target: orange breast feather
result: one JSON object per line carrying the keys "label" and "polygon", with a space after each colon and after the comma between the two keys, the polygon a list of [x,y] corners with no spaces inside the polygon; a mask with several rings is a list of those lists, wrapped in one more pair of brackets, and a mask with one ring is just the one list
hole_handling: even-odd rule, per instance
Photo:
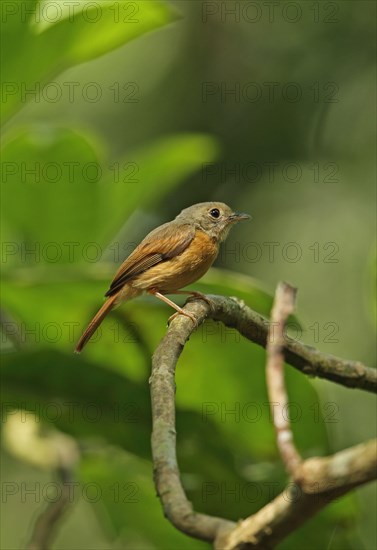
{"label": "orange breast feather", "polygon": [[142,290],[155,289],[163,293],[172,293],[196,281],[206,273],[216,258],[219,250],[218,244],[214,242],[212,238],[202,231],[196,229],[194,237],[189,245],[179,254],[170,259],[152,267],[128,283],[135,289]]}

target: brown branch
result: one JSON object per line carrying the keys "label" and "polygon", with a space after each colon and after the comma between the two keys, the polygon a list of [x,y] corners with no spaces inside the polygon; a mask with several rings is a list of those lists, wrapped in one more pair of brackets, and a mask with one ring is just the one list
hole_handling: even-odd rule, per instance
{"label": "brown branch", "polygon": [[[238,550],[252,548],[266,549],[272,547],[333,499],[375,478],[377,465],[375,442],[366,443],[325,458],[313,458],[299,464],[300,487],[291,483],[284,492],[254,515],[237,524],[228,520],[195,512],[182,487],[176,455],[175,410],[175,385],[174,378],[175,368],[184,346],[194,329],[191,319],[179,315],[173,321],[153,357],[150,382],[151,386],[153,424],[152,444],[155,484],[165,515],[176,528],[193,537],[213,542],[217,549]],[[310,372],[350,387],[358,387],[372,391],[376,389],[376,379],[374,371],[363,365],[328,356],[286,337],[284,349],[285,359],[303,372]],[[235,299],[209,295],[212,309],[205,301],[197,300],[188,302],[184,308],[201,322],[208,316],[238,330],[244,336],[261,345],[266,345],[268,325],[267,321]],[[302,493],[297,498],[297,486]]]}
{"label": "brown branch", "polygon": [[255,514],[239,523],[226,539],[218,537],[219,547],[225,550],[239,550],[272,548],[308,520],[321,509],[335,499],[345,494],[354,488],[375,479],[376,473],[377,440],[373,440],[324,458],[314,458],[306,460],[301,466],[301,477],[304,481],[299,485],[292,483],[277,497]]}
{"label": "brown branch", "polygon": [[[350,388],[357,388],[377,394],[377,369],[368,367],[357,361],[346,360],[327,354],[285,335],[284,357],[287,363],[305,374],[329,380]],[[186,304],[185,309],[197,318],[200,325],[207,317],[216,321],[220,321],[227,326],[235,329],[246,338],[266,348],[269,324],[268,320],[251,309],[238,299],[214,295],[207,295],[212,304],[212,308],[205,302],[200,300],[190,301]],[[185,324],[180,334],[191,334],[193,328],[191,324]]]}
{"label": "brown branch", "polygon": [[269,335],[266,349],[267,353],[266,373],[268,394],[271,407],[272,416],[275,428],[278,448],[284,464],[289,474],[298,482],[297,474],[302,460],[295,446],[289,419],[283,412],[287,410],[288,402],[288,398],[285,385],[284,372],[284,356],[283,352],[285,339],[284,331],[287,318],[293,313],[296,290],[286,283],[280,283],[277,288],[274,302],[271,314],[271,322],[269,328]]}

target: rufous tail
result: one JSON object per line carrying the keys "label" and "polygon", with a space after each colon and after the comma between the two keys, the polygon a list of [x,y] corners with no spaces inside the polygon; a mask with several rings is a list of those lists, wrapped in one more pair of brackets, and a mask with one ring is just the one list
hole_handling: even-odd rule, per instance
{"label": "rufous tail", "polygon": [[106,301],[96,314],[90,323],[81,337],[75,349],[75,353],[80,353],[93,334],[106,316],[111,310],[114,306],[114,303],[117,297],[117,294],[115,294]]}

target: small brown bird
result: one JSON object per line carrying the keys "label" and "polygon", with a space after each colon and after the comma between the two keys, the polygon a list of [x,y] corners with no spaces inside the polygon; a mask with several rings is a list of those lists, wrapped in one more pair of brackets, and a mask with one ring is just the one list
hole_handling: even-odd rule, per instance
{"label": "small brown bird", "polygon": [[164,224],[151,231],[128,257],[124,261],[116,273],[109,289],[105,295],[108,299],[94,317],[77,344],[75,351],[79,353],[106,316],[114,306],[147,292],[162,300],[175,309],[180,314],[190,317],[196,325],[196,319],[165,296],[167,294],[187,294],[207,300],[203,294],[191,291],[181,291],[180,289],[196,281],[206,273],[218,255],[220,243],[225,240],[232,225],[239,221],[249,219],[249,215],[242,213],[235,213],[226,204],[218,202],[204,202],[186,208],[172,221]]}

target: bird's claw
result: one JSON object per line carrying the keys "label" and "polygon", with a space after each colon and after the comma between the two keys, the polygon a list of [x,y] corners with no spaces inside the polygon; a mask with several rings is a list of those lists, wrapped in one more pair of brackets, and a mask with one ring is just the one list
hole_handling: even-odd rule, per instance
{"label": "bird's claw", "polygon": [[193,323],[195,328],[197,328],[198,324],[198,323],[195,317],[191,314],[187,312],[183,311],[178,311],[171,316],[170,316],[167,322],[167,326],[169,327],[173,319],[180,315],[190,318]]}

